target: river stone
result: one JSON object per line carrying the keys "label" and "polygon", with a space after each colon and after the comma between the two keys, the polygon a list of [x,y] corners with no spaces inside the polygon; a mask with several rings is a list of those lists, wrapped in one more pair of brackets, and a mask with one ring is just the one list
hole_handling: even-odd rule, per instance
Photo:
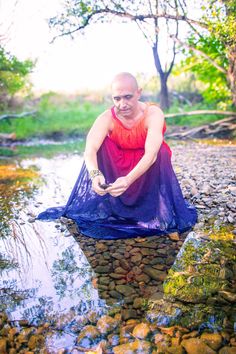
{"label": "river stone", "polygon": [[130,266],[129,262],[124,259],[120,259],[119,262],[121,267],[125,269],[126,270],[130,270],[131,267]]}
{"label": "river stone", "polygon": [[0,353],[3,354],[7,354],[7,338],[0,338]]}
{"label": "river stone", "polygon": [[89,326],[85,326],[81,331],[78,337],[77,338],[77,344],[83,347],[86,347],[94,344],[96,340],[100,337],[100,334],[96,327],[91,325],[87,325]]}
{"label": "river stone", "polygon": [[110,273],[109,276],[114,279],[120,279],[124,278],[124,274],[112,273]]}
{"label": "river stone", "polygon": [[145,273],[153,279],[156,280],[164,281],[164,279],[165,279],[167,275],[166,272],[163,272],[153,268],[154,267],[146,266],[143,268],[143,272]]}
{"label": "river stone", "polygon": [[115,267],[115,273],[123,274],[127,274],[127,270],[126,270],[121,267],[117,267],[116,269]]}
{"label": "river stone", "polygon": [[185,354],[185,351],[183,347],[179,345],[177,346],[173,346],[165,348],[165,353],[168,354]]}
{"label": "river stone", "polygon": [[153,256],[154,254],[154,253],[153,249],[145,248],[141,248],[143,249],[140,249],[141,254],[144,256]]}
{"label": "river stone", "polygon": [[133,336],[138,339],[146,339],[150,333],[150,328],[148,324],[146,323],[141,323],[137,325],[136,325],[134,329],[133,330]]}
{"label": "river stone", "polygon": [[44,336],[42,335],[32,335],[29,340],[28,343],[29,350],[30,349],[37,349],[43,346],[43,345],[45,341]]}
{"label": "river stone", "polygon": [[124,256],[122,254],[118,253],[112,253],[111,256],[116,259],[119,260],[123,259]]}
{"label": "river stone", "polygon": [[236,293],[232,293],[227,291],[219,291],[219,295],[220,295],[226,300],[230,302],[235,303],[236,301]]}
{"label": "river stone", "polygon": [[216,354],[216,351],[212,349],[206,344],[198,338],[189,338],[191,339],[186,339],[181,342],[181,344],[184,348],[188,354]]}
{"label": "river stone", "polygon": [[150,281],[150,277],[146,274],[142,273],[142,274],[136,276],[135,279],[137,282],[141,282],[148,283]]}
{"label": "river stone", "polygon": [[126,297],[127,297],[133,294],[134,293],[134,289],[131,286],[127,285],[117,285],[116,288],[117,291],[122,294]]}
{"label": "river stone", "polygon": [[133,263],[137,263],[141,261],[142,260],[142,256],[139,252],[138,254],[135,254],[135,255],[131,257],[131,262]]}
{"label": "river stone", "polygon": [[136,340],[136,341],[128,343],[113,347],[113,350],[114,354],[129,354],[138,353],[147,354],[151,354],[151,345],[150,343],[146,341],[142,341]]}
{"label": "river stone", "polygon": [[133,319],[137,318],[138,317],[137,314],[136,310],[132,309],[125,309],[123,310],[122,311],[122,319],[126,321],[126,320]]}
{"label": "river stone", "polygon": [[232,347],[224,346],[226,347],[221,348],[219,352],[219,354],[236,354],[236,347]]}
{"label": "river stone", "polygon": [[176,232],[168,234],[168,237],[173,241],[179,241],[180,239],[179,234]]}
{"label": "river stone", "polygon": [[133,304],[133,308],[138,309],[140,309],[144,307],[144,299],[142,298],[135,298]]}
{"label": "river stone", "polygon": [[214,350],[218,350],[221,347],[222,343],[222,336],[218,333],[208,333],[206,332],[202,334],[200,338],[201,340]]}
{"label": "river stone", "polygon": [[121,299],[122,297],[122,295],[118,292],[114,290],[111,290],[109,293],[111,297],[117,299]]}
{"label": "river stone", "polygon": [[118,326],[119,322],[119,321],[115,319],[110,316],[106,315],[104,315],[99,319],[97,323],[97,327],[100,333],[103,334],[107,334],[111,332]]}
{"label": "river stone", "polygon": [[99,283],[99,284],[103,285],[107,285],[111,282],[110,281],[109,277],[105,276],[107,277],[100,277],[98,281]]}
{"label": "river stone", "polygon": [[113,268],[109,265],[103,265],[105,266],[100,265],[95,268],[95,272],[100,273],[110,273],[112,269]]}

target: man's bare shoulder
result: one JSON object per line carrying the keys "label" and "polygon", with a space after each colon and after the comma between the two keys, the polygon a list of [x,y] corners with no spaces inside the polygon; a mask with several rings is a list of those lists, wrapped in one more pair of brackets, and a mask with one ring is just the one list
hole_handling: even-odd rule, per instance
{"label": "man's bare shoulder", "polygon": [[97,118],[97,120],[106,121],[107,121],[111,120],[112,116],[111,110],[109,109],[106,110],[100,114]]}
{"label": "man's bare shoulder", "polygon": [[159,108],[158,104],[149,104],[148,107],[149,105],[148,110],[148,115],[158,115],[164,117],[164,114],[160,107]]}

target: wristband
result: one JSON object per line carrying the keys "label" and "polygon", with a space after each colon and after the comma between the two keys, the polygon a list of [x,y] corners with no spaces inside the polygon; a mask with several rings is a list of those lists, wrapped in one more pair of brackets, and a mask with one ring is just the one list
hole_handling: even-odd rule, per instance
{"label": "wristband", "polygon": [[91,180],[92,180],[96,177],[101,175],[102,176],[103,176],[102,172],[98,169],[93,170],[89,171],[89,175]]}

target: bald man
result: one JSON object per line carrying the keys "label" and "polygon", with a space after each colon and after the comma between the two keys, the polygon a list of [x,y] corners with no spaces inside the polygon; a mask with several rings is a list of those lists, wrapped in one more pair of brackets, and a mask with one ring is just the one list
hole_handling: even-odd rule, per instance
{"label": "bald man", "polygon": [[[102,173],[98,168],[97,153],[104,140],[112,131],[114,127],[114,120],[110,109],[105,111],[96,119],[87,136],[85,152],[84,156],[86,166],[92,180],[92,187],[95,192],[102,196],[108,193],[113,197],[117,197],[123,194],[132,184],[136,180],[147,171],[156,160],[158,152],[163,141],[163,135],[164,115],[159,107],[152,105],[148,109],[145,122],[147,133],[144,149],[144,155],[136,165],[127,175],[117,178],[112,184],[107,187],[105,183],[105,179]],[[117,74],[112,81],[111,88],[112,98],[114,105],[114,111],[116,116],[123,126],[131,130],[137,122],[142,119],[147,106],[146,104],[140,101],[140,98],[142,90],[138,86],[136,78],[129,73],[125,72]]]}

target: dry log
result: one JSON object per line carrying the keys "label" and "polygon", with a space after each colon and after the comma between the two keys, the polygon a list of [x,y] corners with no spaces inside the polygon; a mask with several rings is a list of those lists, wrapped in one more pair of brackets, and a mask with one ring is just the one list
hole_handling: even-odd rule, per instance
{"label": "dry log", "polygon": [[1,133],[0,134],[0,141],[11,140],[15,140],[16,138],[16,134],[14,133],[7,134]]}
{"label": "dry log", "polygon": [[38,112],[36,111],[32,111],[30,112],[23,112],[19,114],[7,114],[0,116],[0,120],[8,119],[19,118],[23,118],[27,116],[33,116]]}
{"label": "dry log", "polygon": [[192,139],[195,138],[208,138],[212,137],[223,138],[230,138],[235,135],[236,127],[236,116],[232,116],[234,117],[227,118],[208,124],[207,124],[189,129],[185,129],[184,131],[179,131],[171,133],[166,135],[166,137],[171,138],[183,139],[188,138]]}

